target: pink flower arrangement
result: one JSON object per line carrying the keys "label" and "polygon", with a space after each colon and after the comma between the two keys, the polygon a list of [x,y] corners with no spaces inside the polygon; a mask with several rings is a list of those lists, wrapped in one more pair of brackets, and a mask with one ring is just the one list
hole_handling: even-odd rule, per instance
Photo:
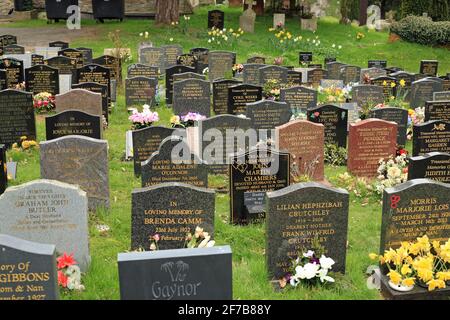
{"label": "pink flower arrangement", "polygon": [[207,117],[197,113],[190,112],[185,115],[180,117],[181,116],[173,116],[170,121],[172,125],[172,127],[177,128],[185,128],[194,126],[196,120],[197,121],[198,121],[206,119]]}
{"label": "pink flower arrangement", "polygon": [[206,119],[206,116],[204,116],[198,113],[194,113],[190,112],[184,116],[181,116],[181,120],[184,122],[191,121],[198,121]]}
{"label": "pink flower arrangement", "polygon": [[133,128],[134,130],[143,128],[150,127],[154,122],[159,121],[159,115],[157,112],[153,112],[150,110],[150,106],[146,105],[143,106],[143,110],[144,111],[140,112],[137,110],[133,110],[133,112],[129,119],[133,124]]}

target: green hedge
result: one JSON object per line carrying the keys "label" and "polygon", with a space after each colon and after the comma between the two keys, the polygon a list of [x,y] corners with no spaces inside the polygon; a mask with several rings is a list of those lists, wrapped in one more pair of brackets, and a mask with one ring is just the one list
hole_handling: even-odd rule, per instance
{"label": "green hedge", "polygon": [[446,45],[450,44],[450,21],[433,22],[431,19],[422,17],[413,16],[409,16],[395,23],[391,27],[391,31],[399,36],[406,41],[418,43],[426,45]]}

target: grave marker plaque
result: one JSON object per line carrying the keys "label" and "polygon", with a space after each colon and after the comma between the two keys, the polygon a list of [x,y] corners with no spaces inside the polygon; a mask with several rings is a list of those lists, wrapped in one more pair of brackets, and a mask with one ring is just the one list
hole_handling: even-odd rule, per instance
{"label": "grave marker plaque", "polygon": [[12,55],[21,54],[25,54],[25,48],[22,46],[15,44],[11,44],[3,47],[3,54],[6,55]]}
{"label": "grave marker plaque", "polygon": [[287,83],[288,87],[300,86],[302,84],[303,80],[303,76],[302,72],[291,70],[288,71],[287,79]]}
{"label": "grave marker plaque", "polygon": [[450,153],[435,152],[431,152],[423,155],[409,158],[408,171],[408,180],[419,179],[425,178],[434,180],[439,181],[443,183],[450,183]]}
{"label": "grave marker plaque", "polygon": [[208,29],[210,29],[214,28],[220,30],[224,29],[224,24],[225,14],[223,11],[217,10],[213,10],[208,12]]}
{"label": "grave marker plaque", "polygon": [[79,135],[96,139],[102,139],[102,124],[101,117],[97,115],[93,115],[77,110],[68,110],[52,116],[47,116],[45,120],[46,126],[46,139],[51,140],[70,135]]}
{"label": "grave marker plaque", "polygon": [[217,79],[226,77],[226,75],[231,73],[233,65],[236,63],[236,53],[227,51],[211,51],[208,53],[209,71],[209,77],[210,83]]}
{"label": "grave marker plaque", "polygon": [[311,52],[300,52],[299,55],[299,65],[307,65],[313,61],[313,53]]}
{"label": "grave marker plaque", "polygon": [[197,72],[198,68],[197,66],[198,62],[198,59],[196,55],[189,53],[191,54],[183,54],[178,56],[177,59],[177,65],[182,65],[195,68]]}
{"label": "grave marker plaque", "polygon": [[241,83],[241,81],[232,79],[220,79],[222,80],[217,80],[213,82],[212,86],[213,94],[213,110],[216,115],[227,114],[228,112],[228,98],[229,88],[233,86],[237,85]]}
{"label": "grave marker plaque", "polygon": [[142,77],[135,77],[126,79],[125,88],[126,103],[127,107],[132,106],[141,106],[145,104],[152,106],[156,105],[155,97],[158,84],[158,80],[154,78]]}
{"label": "grave marker plaque", "polygon": [[91,65],[86,65],[76,70],[76,83],[80,84],[90,82],[96,83],[107,86],[108,98],[108,105],[110,104],[111,84],[110,73],[111,73],[110,69],[99,65],[93,64],[89,64]]}
{"label": "grave marker plaque", "polygon": [[228,114],[232,114],[237,115],[246,113],[246,104],[256,102],[262,99],[262,87],[258,86],[251,85],[245,84],[241,84],[239,85],[233,86],[229,88],[228,97]]}
{"label": "grave marker plaque", "polygon": [[82,52],[83,56],[83,63],[86,64],[92,64],[93,54],[93,50],[90,48],[82,47],[78,47],[80,48],[75,48],[78,50]]}
{"label": "grave marker plaque", "polygon": [[322,79],[326,78],[326,73],[328,72],[324,69],[318,68],[314,68],[307,71],[307,82],[313,86],[313,87],[317,87],[319,86]]}
{"label": "grave marker plaque", "polygon": [[317,98],[318,94],[316,90],[305,87],[299,86],[286,89],[280,89],[280,101],[288,103],[291,109],[294,114],[300,112],[306,113],[308,108],[314,108],[317,104]]}
{"label": "grave marker plaque", "polygon": [[438,68],[438,61],[434,60],[422,60],[420,64],[420,73],[428,76],[432,76],[436,77],[437,76]]}
{"label": "grave marker plaque", "polygon": [[15,89],[17,85],[24,82],[24,65],[23,61],[17,59],[11,58],[4,58],[0,60],[0,69],[5,70],[6,74],[6,84],[7,88],[11,89]]}
{"label": "grave marker plaque", "polygon": [[368,60],[368,68],[379,68],[383,69],[387,67],[387,60]]}
{"label": "grave marker plaque", "polygon": [[358,85],[353,87],[352,92],[352,101],[357,103],[359,107],[367,106],[374,107],[379,104],[385,103],[385,97],[383,87],[375,85],[368,85],[364,84],[362,85]]}
{"label": "grave marker plaque", "polygon": [[344,65],[346,64],[335,61],[334,62],[330,62],[326,64],[327,76],[328,79],[331,79],[340,80],[340,71],[341,67],[346,66]]}
{"label": "grave marker plaque", "polygon": [[59,73],[58,69],[49,66],[43,65],[37,65],[32,67],[25,70],[26,86],[26,91],[31,92],[35,95],[42,92],[47,92],[53,95],[59,94]]}
{"label": "grave marker plaque", "polygon": [[92,64],[96,64],[107,68],[110,70],[110,80],[115,80],[119,83],[122,79],[122,70],[121,61],[120,59],[113,56],[107,55],[103,55],[103,56],[93,59],[92,60]]}
{"label": "grave marker plaque", "polygon": [[408,123],[408,110],[400,108],[388,107],[384,108],[378,108],[371,110],[370,117],[380,119],[397,123],[398,128],[397,133],[397,144],[400,146],[406,146],[406,139]]}
{"label": "grave marker plaque", "polygon": [[315,123],[322,123],[325,128],[325,144],[334,144],[345,149],[347,145],[347,136],[348,114],[348,110],[344,108],[334,105],[324,105],[313,108],[308,109],[307,114],[308,120]]}
{"label": "grave marker plaque", "polygon": [[445,152],[450,153],[450,123],[443,121],[439,120],[435,120],[416,125],[414,125],[413,132],[413,156],[424,155],[422,154],[433,152]]}
{"label": "grave marker plaque", "polygon": [[427,101],[425,105],[425,122],[435,120],[441,120],[450,123],[450,100],[446,100],[448,101]]}
{"label": "grave marker plaque", "polygon": [[434,92],[433,95],[433,101],[450,101],[450,91],[445,91],[441,92]]}
{"label": "grave marker plaque", "polygon": [[208,81],[197,79],[188,79],[186,80],[178,81],[174,83],[173,112],[178,115],[184,115],[190,112],[195,112],[207,117],[210,117],[210,84]]}

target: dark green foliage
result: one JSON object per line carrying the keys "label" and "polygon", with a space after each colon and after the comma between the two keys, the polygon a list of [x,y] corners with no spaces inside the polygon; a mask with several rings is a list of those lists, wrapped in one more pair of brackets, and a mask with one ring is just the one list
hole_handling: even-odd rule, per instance
{"label": "dark green foliage", "polygon": [[423,17],[409,16],[395,23],[391,26],[391,31],[399,36],[406,41],[418,43],[426,45],[448,45],[450,42],[450,21],[433,22],[431,19]]}

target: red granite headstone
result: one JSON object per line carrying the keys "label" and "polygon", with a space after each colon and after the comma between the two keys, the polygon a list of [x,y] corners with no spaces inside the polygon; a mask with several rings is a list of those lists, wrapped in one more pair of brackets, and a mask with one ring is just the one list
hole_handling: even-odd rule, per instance
{"label": "red granite headstone", "polygon": [[378,119],[368,119],[354,124],[350,124],[349,132],[348,155],[348,170],[355,175],[365,177],[376,177],[380,159],[386,159],[396,154],[397,136],[397,124],[394,122],[390,122]]}

